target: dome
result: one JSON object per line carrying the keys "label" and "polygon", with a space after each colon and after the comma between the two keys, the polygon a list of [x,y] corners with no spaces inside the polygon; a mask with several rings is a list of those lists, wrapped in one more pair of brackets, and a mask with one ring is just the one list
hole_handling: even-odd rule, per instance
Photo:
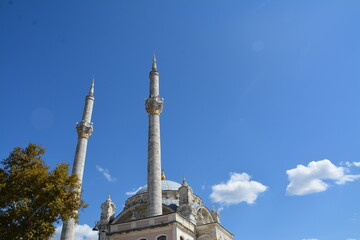
{"label": "dome", "polygon": [[[167,180],[162,180],[161,183],[162,187],[162,191],[170,190],[174,190],[177,191],[181,186],[182,185],[178,183],[173,181]],[[144,185],[146,186],[140,188],[135,194],[135,195],[147,192],[147,185]]]}

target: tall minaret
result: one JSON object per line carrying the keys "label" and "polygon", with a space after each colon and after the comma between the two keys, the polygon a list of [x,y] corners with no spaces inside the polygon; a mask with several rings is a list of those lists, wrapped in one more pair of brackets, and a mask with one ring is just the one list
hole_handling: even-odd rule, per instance
{"label": "tall minaret", "polygon": [[[93,128],[91,120],[92,113],[94,101],[94,80],[93,78],[89,92],[85,100],[85,105],[81,122],[77,124],[76,128],[78,135],[78,141],[74,161],[73,166],[72,173],[77,175],[81,186],[82,185],[82,181],[86,154],[88,139],[93,132]],[[75,219],[70,219],[63,222],[63,224],[61,236],[61,240],[73,240],[75,232],[74,233],[75,223]]]}
{"label": "tall minaret", "polygon": [[159,74],[157,70],[156,59],[155,54],[153,58],[152,70],[149,75],[150,79],[150,96],[146,100],[146,110],[148,114],[149,118],[148,143],[148,177],[147,181],[148,191],[148,201],[149,217],[153,216],[162,215],[162,200],[161,177],[161,158],[160,135],[160,115],[162,111],[163,107],[163,99],[159,95]]}

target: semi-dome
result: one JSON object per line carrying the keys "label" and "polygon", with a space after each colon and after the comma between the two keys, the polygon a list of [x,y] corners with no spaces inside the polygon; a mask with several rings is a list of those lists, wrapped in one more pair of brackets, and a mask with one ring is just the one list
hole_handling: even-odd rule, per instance
{"label": "semi-dome", "polygon": [[[161,183],[162,187],[162,191],[170,190],[174,190],[177,191],[181,186],[182,185],[178,183],[170,180],[162,180]],[[142,187],[135,193],[135,195],[147,192],[147,185],[146,185]]]}

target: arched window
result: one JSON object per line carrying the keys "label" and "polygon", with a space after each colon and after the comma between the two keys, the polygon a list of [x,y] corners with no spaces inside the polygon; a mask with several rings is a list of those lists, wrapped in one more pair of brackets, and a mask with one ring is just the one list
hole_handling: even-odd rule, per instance
{"label": "arched window", "polygon": [[166,236],[160,236],[156,239],[159,240],[166,240]]}
{"label": "arched window", "polygon": [[184,240],[184,237],[182,236],[180,236],[180,240]]}

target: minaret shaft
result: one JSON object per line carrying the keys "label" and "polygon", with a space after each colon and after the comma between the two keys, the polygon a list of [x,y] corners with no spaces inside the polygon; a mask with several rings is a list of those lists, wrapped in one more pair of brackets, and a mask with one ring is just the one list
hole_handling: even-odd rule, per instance
{"label": "minaret shaft", "polygon": [[148,189],[148,201],[149,217],[153,216],[162,215],[162,200],[161,177],[161,154],[160,131],[160,113],[162,112],[163,104],[163,99],[160,98],[159,93],[159,73],[157,72],[156,59],[154,55],[152,70],[150,73],[150,92],[149,97],[146,101],[146,110],[148,113],[149,120],[148,141],[148,177],[147,181]]}
{"label": "minaret shaft", "polygon": [[[92,126],[91,119],[94,101],[94,95],[93,97],[94,89],[94,80],[93,80],[89,93],[86,97],[84,110],[83,113],[82,120],[79,124],[78,122],[76,128],[78,135],[78,141],[75,154],[73,166],[72,173],[77,175],[80,185],[81,186],[82,182],[85,162],[87,147],[88,139],[94,131]],[[63,222],[63,225],[61,235],[61,240],[74,240],[75,234],[75,219],[70,219]],[[79,191],[81,191],[81,187],[80,188]]]}
{"label": "minaret shaft", "polygon": [[75,159],[72,171],[72,173],[77,175],[79,179],[81,184],[82,184],[83,173],[84,169],[86,154],[88,139],[84,137],[82,137],[78,139],[78,141],[75,156],[74,160]]}
{"label": "minaret shaft", "polygon": [[82,120],[83,121],[90,123],[91,123],[92,109],[93,111],[94,98],[95,97],[91,96],[88,95],[86,99],[85,105],[83,113]]}
{"label": "minaret shaft", "polygon": [[149,209],[149,216],[156,216],[162,214],[162,200],[161,177],[161,154],[160,131],[160,115],[155,113],[149,115],[149,120],[148,153],[148,187]]}
{"label": "minaret shaft", "polygon": [[150,97],[154,97],[159,96],[159,75],[156,71],[155,73],[151,72],[153,74],[150,74]]}

